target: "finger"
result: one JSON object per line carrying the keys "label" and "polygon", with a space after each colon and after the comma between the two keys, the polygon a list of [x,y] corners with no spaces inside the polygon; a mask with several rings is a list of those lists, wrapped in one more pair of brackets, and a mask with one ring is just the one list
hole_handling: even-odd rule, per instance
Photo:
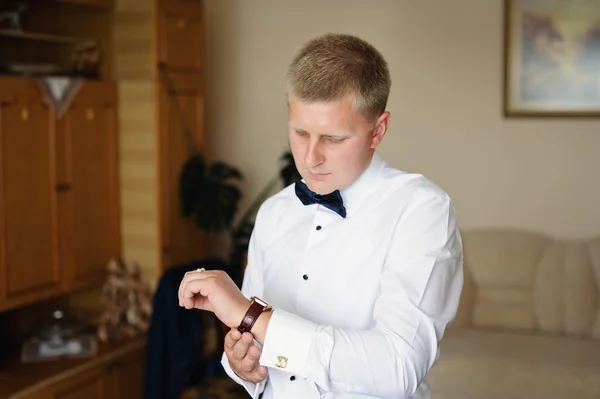
{"label": "finger", "polygon": [[211,280],[207,279],[199,279],[197,278],[186,283],[183,289],[182,296],[182,300],[183,306],[187,309],[194,308],[195,302],[195,298],[198,294],[202,296],[207,297],[209,293],[210,285]]}
{"label": "finger", "polygon": [[252,344],[252,335],[249,333],[244,333],[239,341],[234,345],[232,353],[234,359],[241,361],[247,354],[249,349]]}
{"label": "finger", "polygon": [[208,298],[204,296],[199,295],[194,297],[191,300],[193,304],[190,307],[190,309],[194,308],[197,309],[211,312],[215,312],[212,305]]}
{"label": "finger", "polygon": [[268,371],[266,367],[264,366],[258,366],[252,373],[249,378],[252,382],[257,383],[264,381],[267,376]]}
{"label": "finger", "polygon": [[197,279],[186,282],[182,289],[181,298],[182,306],[187,309],[191,309],[193,307],[198,294],[202,295],[203,288],[203,284],[199,283]]}
{"label": "finger", "polygon": [[195,273],[197,274],[200,273],[196,270],[192,271],[189,271],[184,274],[184,276],[181,281],[178,289],[178,293],[179,305],[183,307],[183,290],[191,278],[192,274]]}
{"label": "finger", "polygon": [[193,270],[195,271],[189,271],[185,273],[183,278],[182,279],[178,288],[178,295],[179,305],[183,307],[183,298],[182,296],[183,290],[185,286],[189,281],[192,278],[193,274],[198,274],[202,273],[197,270]]}
{"label": "finger", "polygon": [[236,343],[240,340],[241,336],[241,333],[236,329],[231,329],[227,334],[225,337],[224,346],[225,350],[231,352]]}
{"label": "finger", "polygon": [[186,272],[179,286],[178,293],[178,297],[180,306],[183,306],[183,294],[185,286],[191,281],[197,279],[204,279],[208,277],[214,276],[214,271],[208,271],[204,270],[200,271],[200,270],[195,270]]}
{"label": "finger", "polygon": [[249,333],[244,333],[238,341],[234,346],[232,352],[233,357],[236,361],[240,362],[247,354],[249,349],[252,344],[252,335]]}
{"label": "finger", "polygon": [[249,349],[246,356],[242,360],[240,367],[244,372],[248,373],[252,373],[259,366],[258,362],[259,356],[259,349],[253,344]]}

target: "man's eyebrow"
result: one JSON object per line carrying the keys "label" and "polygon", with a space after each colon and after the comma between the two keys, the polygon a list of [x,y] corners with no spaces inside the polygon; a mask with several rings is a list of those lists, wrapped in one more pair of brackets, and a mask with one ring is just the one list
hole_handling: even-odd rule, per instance
{"label": "man's eyebrow", "polygon": [[311,134],[306,130],[301,128],[293,125],[289,125],[291,129],[292,129],[298,133],[303,134]]}
{"label": "man's eyebrow", "polygon": [[[330,137],[341,137],[350,136],[351,134],[352,133],[342,131],[338,131],[336,132],[323,133],[319,135],[321,136]],[[301,133],[309,133],[307,130],[303,129],[292,124],[288,124],[288,126],[296,131],[296,132]]]}

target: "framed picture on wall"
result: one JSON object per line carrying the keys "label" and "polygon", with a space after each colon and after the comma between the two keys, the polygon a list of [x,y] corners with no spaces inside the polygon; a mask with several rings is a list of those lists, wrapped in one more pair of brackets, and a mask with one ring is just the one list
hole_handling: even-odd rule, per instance
{"label": "framed picture on wall", "polygon": [[600,0],[505,0],[504,71],[504,113],[508,116],[600,116]]}

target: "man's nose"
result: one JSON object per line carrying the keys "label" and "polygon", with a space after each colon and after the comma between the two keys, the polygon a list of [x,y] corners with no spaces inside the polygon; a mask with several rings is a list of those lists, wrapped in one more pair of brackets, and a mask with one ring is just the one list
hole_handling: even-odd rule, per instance
{"label": "man's nose", "polygon": [[305,156],[305,164],[308,168],[312,168],[317,166],[323,163],[325,159],[320,147],[320,143],[317,141],[313,141],[311,140],[308,145],[307,150]]}

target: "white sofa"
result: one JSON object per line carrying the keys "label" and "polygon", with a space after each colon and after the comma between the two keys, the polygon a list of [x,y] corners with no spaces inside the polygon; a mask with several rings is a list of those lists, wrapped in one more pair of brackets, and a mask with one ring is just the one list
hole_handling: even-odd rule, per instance
{"label": "white sofa", "polygon": [[600,237],[588,240],[561,240],[538,234],[519,231],[501,230],[474,230],[462,232],[465,255],[465,284],[457,319],[442,342],[440,359],[427,377],[433,399],[539,399],[600,399]]}

